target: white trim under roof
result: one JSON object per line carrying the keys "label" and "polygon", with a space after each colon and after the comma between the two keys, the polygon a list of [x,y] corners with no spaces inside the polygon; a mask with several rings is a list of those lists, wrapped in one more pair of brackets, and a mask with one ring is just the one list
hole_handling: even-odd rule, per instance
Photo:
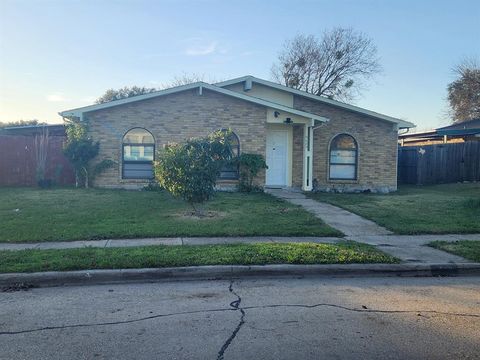
{"label": "white trim under roof", "polygon": [[77,117],[81,119],[84,113],[103,109],[130,103],[149,99],[170,94],[189,90],[199,88],[199,95],[203,94],[201,89],[205,89],[209,90],[257,104],[270,108],[282,111],[316,121],[325,122],[329,120],[327,118],[279,104],[262,99],[246,95],[220,87],[202,82],[198,82],[190,84],[175,87],[146,94],[109,102],[82,107],[64,111],[59,113],[60,116],[65,117]]}
{"label": "white trim under roof", "polygon": [[213,84],[216,86],[222,87],[246,81],[257,83],[265,86],[292,93],[304,97],[325,103],[331,105],[379,119],[394,123],[397,123],[399,128],[407,128],[416,127],[413,123],[368,110],[349,104],[308,93],[304,91],[291,88],[280,84],[265,80],[249,75]]}

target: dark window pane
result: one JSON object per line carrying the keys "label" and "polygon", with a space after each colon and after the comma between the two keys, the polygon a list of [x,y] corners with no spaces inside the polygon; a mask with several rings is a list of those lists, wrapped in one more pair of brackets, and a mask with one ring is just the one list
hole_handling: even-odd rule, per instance
{"label": "dark window pane", "polygon": [[152,179],[154,177],[153,170],[153,165],[148,163],[123,163],[123,178],[148,179]]}

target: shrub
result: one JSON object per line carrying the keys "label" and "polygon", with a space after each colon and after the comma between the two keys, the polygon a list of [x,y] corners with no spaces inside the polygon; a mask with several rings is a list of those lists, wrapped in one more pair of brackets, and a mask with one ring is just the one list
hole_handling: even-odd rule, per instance
{"label": "shrub", "polygon": [[254,179],[258,174],[260,170],[268,168],[266,163],[262,155],[257,154],[243,153],[238,157],[239,173],[240,177],[239,182],[239,191],[243,192],[262,191],[262,187],[254,186],[253,183]]}
{"label": "shrub", "polygon": [[115,163],[114,161],[107,159],[101,161],[91,168],[89,166],[90,161],[98,155],[99,149],[99,143],[94,141],[87,136],[86,126],[75,122],[70,122],[66,128],[67,139],[63,151],[64,155],[69,159],[74,169],[75,173],[76,186],[77,188],[82,180],[86,189],[89,187],[89,183],[93,181],[94,177],[108,168],[112,167]]}
{"label": "shrub", "polygon": [[232,150],[228,142],[229,132],[217,131],[207,137],[192,139],[183,144],[175,144],[166,146],[165,149],[158,154],[158,159],[155,166],[155,176],[159,184],[173,195],[182,198],[192,206],[197,216],[204,216],[201,204],[210,199],[214,192],[215,184],[221,168],[226,162],[231,160],[232,156]]}

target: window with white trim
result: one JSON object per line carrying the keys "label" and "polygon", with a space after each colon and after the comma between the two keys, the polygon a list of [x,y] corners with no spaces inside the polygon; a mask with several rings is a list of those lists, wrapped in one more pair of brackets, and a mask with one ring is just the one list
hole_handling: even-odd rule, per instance
{"label": "window with white trim", "polygon": [[[239,178],[239,169],[236,160],[240,154],[240,142],[238,136],[234,132],[230,131],[230,133],[227,139],[232,151],[232,160],[224,165],[220,171],[218,179],[223,180],[235,180]],[[227,132],[228,130],[222,129],[223,132]]]}
{"label": "window with white trim", "polygon": [[358,147],[356,140],[351,135],[345,134],[339,134],[331,142],[330,146],[329,163],[329,180],[357,180]]}
{"label": "window with white trim", "polygon": [[155,143],[153,135],[145,129],[141,128],[133,128],[124,135],[122,143],[122,178],[127,179],[151,179],[154,177],[153,172],[153,165],[155,149]]}

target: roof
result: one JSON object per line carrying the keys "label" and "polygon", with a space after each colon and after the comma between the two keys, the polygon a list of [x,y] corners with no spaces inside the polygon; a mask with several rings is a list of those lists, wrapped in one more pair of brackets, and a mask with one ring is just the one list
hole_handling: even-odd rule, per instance
{"label": "roof", "polygon": [[426,131],[411,133],[408,132],[403,134],[399,135],[399,138],[407,139],[408,138],[422,138],[443,137],[444,135],[455,136],[463,136],[480,134],[480,119],[476,119],[467,121],[446,126]]}
{"label": "roof", "polygon": [[457,130],[476,129],[480,129],[480,119],[475,119],[471,120],[455,123],[451,125],[435,129],[438,131],[439,130]]}
{"label": "roof", "polygon": [[0,128],[0,134],[11,135],[26,135],[24,136],[34,135],[45,129],[46,127],[51,135],[65,135],[65,128],[64,124],[39,124],[37,125],[15,126]]}
{"label": "roof", "polygon": [[303,111],[267,100],[226,89],[225,87],[229,85],[245,81],[249,81],[260,84],[283,91],[288,92],[334,106],[382,120],[398,124],[399,128],[407,128],[414,127],[414,124],[406,121],[378,113],[348,104],[312,94],[248,75],[243,77],[238,78],[214,84],[208,84],[204,82],[197,82],[128,98],[114,101],[77,108],[60,112],[59,115],[63,117],[70,117],[72,116],[81,118],[84,113],[108,108],[149,99],[179,92],[198,88],[200,92],[205,89],[250,102],[304,117],[309,119],[324,122],[329,120],[326,118],[309,112]]}
{"label": "roof", "polygon": [[243,100],[274,109],[283,111],[310,119],[325,122],[329,120],[327,118],[279,104],[262,99],[257,98],[246,95],[217,86],[201,82],[189,84],[175,87],[146,94],[113,101],[64,111],[59,113],[62,117],[74,116],[79,117],[84,113],[108,108],[158,97],[198,88],[200,92],[205,89]]}
{"label": "roof", "polygon": [[399,128],[410,128],[415,126],[413,123],[375,112],[359,107],[334,100],[321,96],[316,95],[300,90],[285,86],[280,84],[265,80],[249,75],[241,77],[221,82],[215,84],[216,86],[223,87],[246,81],[250,81],[300,96],[337,107],[379,119],[399,124]]}

